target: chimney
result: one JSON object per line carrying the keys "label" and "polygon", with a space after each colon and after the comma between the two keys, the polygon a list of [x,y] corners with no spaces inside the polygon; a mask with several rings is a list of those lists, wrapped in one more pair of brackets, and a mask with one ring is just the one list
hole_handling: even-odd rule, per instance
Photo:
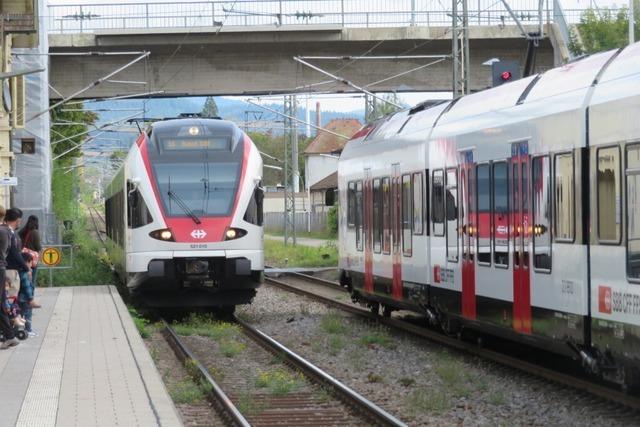
{"label": "chimney", "polygon": [[[317,102],[316,105],[316,125],[318,128],[322,128],[321,117],[320,102]],[[319,131],[319,129],[317,133],[318,135]]]}

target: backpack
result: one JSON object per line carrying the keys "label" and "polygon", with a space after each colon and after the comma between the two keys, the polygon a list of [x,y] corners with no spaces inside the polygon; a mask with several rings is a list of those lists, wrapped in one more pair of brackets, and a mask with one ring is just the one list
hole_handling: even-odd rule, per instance
{"label": "backpack", "polygon": [[31,235],[31,232],[28,232],[23,243],[23,246],[21,252],[23,253],[27,253],[31,254],[32,257],[36,264],[39,262],[39,253],[30,249],[27,247],[27,243],[30,239]]}

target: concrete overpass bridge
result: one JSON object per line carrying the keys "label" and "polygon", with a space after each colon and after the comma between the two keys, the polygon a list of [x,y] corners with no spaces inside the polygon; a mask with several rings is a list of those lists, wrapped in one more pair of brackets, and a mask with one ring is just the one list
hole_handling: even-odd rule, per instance
{"label": "concrete overpass bridge", "polygon": [[[423,0],[385,0],[367,1],[353,0],[305,1],[284,0],[261,2],[238,1],[235,10],[226,9],[232,2],[195,2],[192,10],[154,11],[155,3],[99,6],[87,5],[50,7],[50,79],[52,100],[71,94],[130,61],[132,57],[103,54],[110,52],[149,51],[149,57],[117,74],[117,80],[147,82],[133,89],[120,83],[104,82],[83,93],[84,98],[107,97],[145,91],[164,91],[164,96],[287,93],[298,87],[328,80],[325,76],[294,61],[293,56],[320,57],[341,57],[337,59],[317,59],[308,61],[372,91],[451,91],[452,61],[447,57],[430,66],[422,67],[439,59],[425,57],[431,55],[447,55],[451,53],[451,13],[444,10],[427,12],[414,6]],[[470,11],[471,89],[480,90],[490,85],[490,68],[481,64],[492,58],[524,61],[526,40],[505,9],[480,9],[485,0],[479,0],[477,11]],[[542,70],[558,65],[566,58],[566,25],[557,8],[544,11],[543,31],[546,36],[540,43],[536,66]],[[526,32],[538,30],[538,10],[514,10],[524,23]],[[353,91],[343,84],[335,83],[312,87],[317,91]],[[341,58],[363,56],[385,56],[387,59],[347,60]],[[419,58],[393,59],[398,55],[420,56]],[[364,10],[350,11],[354,5],[360,5]],[[412,70],[416,70],[396,78],[388,78]],[[306,12],[294,7],[313,7]]]}

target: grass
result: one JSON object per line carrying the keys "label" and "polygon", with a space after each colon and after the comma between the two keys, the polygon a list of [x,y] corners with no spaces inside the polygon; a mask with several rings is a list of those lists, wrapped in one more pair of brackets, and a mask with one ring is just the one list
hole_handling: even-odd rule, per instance
{"label": "grass", "polygon": [[[301,237],[306,238],[328,240],[335,240],[338,238],[337,233],[333,233],[328,230],[318,231],[310,231],[312,232],[296,230],[296,237]],[[284,235],[283,231],[271,230],[265,230],[265,234],[273,236],[283,237]]]}
{"label": "grass", "polygon": [[409,387],[415,384],[415,380],[412,378],[404,377],[399,380],[399,383],[405,387]]}
{"label": "grass", "polygon": [[299,388],[303,382],[303,377],[299,374],[293,374],[281,368],[278,368],[273,370],[259,372],[256,382],[256,386],[262,388],[266,388],[270,394],[277,395],[285,395]]}
{"label": "grass", "polygon": [[169,393],[174,402],[180,404],[189,404],[202,401],[211,390],[210,386],[206,383],[202,382],[197,382],[191,379],[186,379],[184,380],[169,386]]}
{"label": "grass", "polygon": [[488,398],[488,402],[493,405],[500,406],[504,404],[506,400],[505,396],[503,391],[499,390],[490,394]]}
{"label": "grass", "polygon": [[257,415],[261,413],[268,408],[267,404],[263,402],[259,403],[255,400],[251,394],[247,393],[244,393],[239,396],[237,404],[238,409],[243,415],[248,416],[252,416]]}
{"label": "grass", "polygon": [[150,332],[148,328],[149,321],[141,317],[137,311],[133,308],[129,308],[129,312],[133,320],[135,325],[143,339],[148,339],[150,336]]}
{"label": "grass", "polygon": [[[111,285],[116,284],[116,277],[111,269],[110,264],[103,250],[101,243],[95,240],[86,232],[87,228],[87,220],[83,215],[74,221],[73,229],[66,232],[63,239],[63,244],[69,244],[73,246],[73,264],[71,269],[62,269],[53,271],[53,285],[58,286],[91,285]],[[41,285],[48,281],[48,273],[43,269],[39,271],[38,280]],[[70,253],[66,253],[63,249],[63,259],[61,264],[68,265],[64,257],[70,257]]]}
{"label": "grass", "polygon": [[395,346],[388,332],[380,330],[382,331],[377,331],[365,333],[359,340],[359,343],[363,345],[368,347],[381,346],[387,348],[392,348]]}
{"label": "grass", "polygon": [[336,245],[331,242],[324,246],[318,248],[299,245],[295,246],[291,244],[285,246],[282,242],[270,240],[264,240],[265,260],[265,264],[276,267],[336,267],[338,262],[338,251]]}
{"label": "grass", "polygon": [[370,383],[382,383],[383,381],[383,380],[382,376],[373,373],[369,373],[367,376],[367,381]]}
{"label": "grass", "polygon": [[364,354],[360,349],[354,349],[349,352],[348,357],[349,363],[354,369],[359,371],[364,369],[366,365],[366,360]]}
{"label": "grass", "polygon": [[239,335],[240,334],[239,327],[230,323],[219,321],[210,316],[204,315],[191,314],[189,318],[183,322],[176,323],[172,325],[174,329],[179,335],[188,336],[196,335],[200,336],[209,337],[216,341],[229,340]]}
{"label": "grass", "polygon": [[336,356],[345,346],[344,340],[339,336],[335,335],[331,335],[329,338],[329,354],[333,356]]}
{"label": "grass", "polygon": [[239,354],[246,348],[245,344],[229,339],[222,339],[219,344],[219,350],[224,356],[228,358],[232,358]]}
{"label": "grass", "polygon": [[453,360],[443,360],[435,366],[435,371],[445,387],[454,397],[468,397],[471,393],[471,389],[469,386],[470,380],[469,376],[461,365],[461,364]]}
{"label": "grass", "polygon": [[185,321],[173,324],[173,328],[179,335],[188,336],[196,335],[211,338],[218,343],[218,351],[224,356],[228,358],[233,358],[245,349],[246,345],[234,339],[240,334],[239,327],[230,323],[216,320],[210,316],[204,315],[199,315],[192,313],[189,318]]}
{"label": "grass", "polygon": [[432,412],[439,413],[451,407],[452,401],[444,391],[432,389],[421,389],[419,390],[415,390],[406,396],[406,405],[410,415],[415,416],[418,414]]}
{"label": "grass", "polygon": [[[116,284],[116,279],[111,269],[101,243],[93,239],[90,234],[86,232],[88,225],[87,214],[78,201],[77,195],[94,189],[83,188],[84,182],[78,176],[77,171],[65,175],[62,168],[71,164],[69,160],[55,161],[52,177],[52,189],[53,209],[59,222],[66,220],[73,221],[73,228],[64,232],[63,243],[73,245],[73,265],[71,269],[53,270],[53,284],[57,286],[90,285],[109,285]],[[39,281],[42,285],[48,281],[48,272],[42,269],[39,275]],[[62,264],[66,266],[71,254],[63,254]]]}
{"label": "grass", "polygon": [[320,326],[323,331],[329,334],[340,334],[344,333],[347,329],[342,316],[337,313],[333,312],[326,315],[321,319]]}

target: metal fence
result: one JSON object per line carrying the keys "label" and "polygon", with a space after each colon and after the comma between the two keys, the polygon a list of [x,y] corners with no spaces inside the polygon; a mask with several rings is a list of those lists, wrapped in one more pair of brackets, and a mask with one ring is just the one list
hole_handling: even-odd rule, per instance
{"label": "metal fence", "polygon": [[[228,27],[241,26],[335,25],[345,27],[450,26],[452,21],[451,2],[434,0],[252,0],[222,1],[209,1],[177,2],[156,2],[52,5],[48,6],[49,31],[56,33],[90,32],[104,30],[158,28]],[[490,0],[469,1],[469,25],[514,25],[513,20],[500,1]],[[538,0],[510,0],[509,4],[522,23],[538,23]],[[546,0],[543,11],[545,23],[554,20],[554,4],[559,0]],[[566,11],[569,22],[577,22],[585,9]]]}
{"label": "metal fence", "polygon": [[[325,212],[314,213],[300,212],[296,212],[295,217],[295,224],[296,230],[303,231],[311,231],[316,232],[325,231],[327,226],[327,213]],[[264,225],[265,231],[278,232],[284,232],[284,214],[281,212],[269,212],[264,214]]]}

